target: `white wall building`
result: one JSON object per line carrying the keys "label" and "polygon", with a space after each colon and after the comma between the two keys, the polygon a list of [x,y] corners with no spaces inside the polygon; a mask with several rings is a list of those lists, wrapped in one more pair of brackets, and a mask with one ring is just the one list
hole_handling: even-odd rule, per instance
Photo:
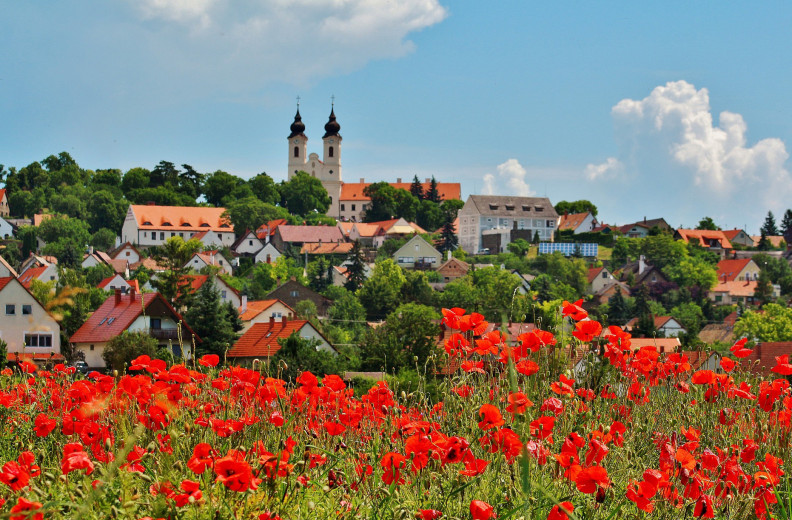
{"label": "white wall building", "polygon": [[235,241],[233,225],[222,217],[226,208],[199,207],[159,206],[153,205],[130,205],[122,229],[122,241],[142,246],[153,246],[162,244],[171,237],[178,236],[186,240],[196,237],[206,246],[230,247]]}

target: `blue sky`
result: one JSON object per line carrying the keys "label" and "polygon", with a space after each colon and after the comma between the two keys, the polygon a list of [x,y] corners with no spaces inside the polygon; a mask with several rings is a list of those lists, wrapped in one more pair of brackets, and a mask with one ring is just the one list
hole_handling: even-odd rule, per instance
{"label": "blue sky", "polygon": [[189,164],[201,171],[223,170],[245,177],[265,171],[278,181],[286,177],[287,137],[298,94],[311,150],[318,152],[332,94],[343,137],[343,176],[346,181],[425,177],[461,182],[464,195],[477,193],[546,195],[553,201],[587,198],[599,206],[602,221],[619,224],[663,215],[672,226],[693,226],[707,214],[723,227],[743,227],[756,234],[768,209],[779,217],[792,203],[792,179],[786,144],[792,142],[792,101],[789,96],[792,5],[781,3],[662,2],[653,7],[625,2],[480,2],[436,0],[98,0],[20,2],[4,1],[0,62],[0,163],[20,167],[65,149],[85,168],[153,167],[160,160]]}

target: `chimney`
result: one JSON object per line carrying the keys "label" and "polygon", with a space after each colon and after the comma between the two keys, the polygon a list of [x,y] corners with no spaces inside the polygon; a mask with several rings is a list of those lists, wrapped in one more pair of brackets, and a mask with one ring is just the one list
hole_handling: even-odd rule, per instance
{"label": "chimney", "polygon": [[274,326],[275,321],[275,317],[274,314],[270,316],[269,324],[270,322],[270,327]]}
{"label": "chimney", "polygon": [[89,246],[89,251],[88,251],[91,256],[94,252],[94,248],[93,246]]}
{"label": "chimney", "polygon": [[361,184],[365,183],[365,179],[364,178],[360,178],[360,182]]}
{"label": "chimney", "polygon": [[283,316],[282,317],[282,324],[285,325],[288,321],[288,319],[286,315],[285,315]]}
{"label": "chimney", "polygon": [[431,182],[430,178],[425,178],[425,183],[429,183]]}
{"label": "chimney", "polygon": [[136,290],[134,286],[130,286],[130,300],[134,302],[136,297]]}
{"label": "chimney", "polygon": [[647,218],[645,215],[643,220],[644,224],[648,223],[647,222]]}
{"label": "chimney", "polygon": [[646,269],[646,266],[645,259],[644,255],[640,255],[638,261],[638,273],[639,275],[643,273]]}
{"label": "chimney", "polygon": [[246,295],[242,295],[241,300],[241,307],[240,314],[242,314],[247,311],[248,298]]}
{"label": "chimney", "polygon": [[397,183],[402,183],[402,178],[397,178],[397,182],[396,180]]}
{"label": "chimney", "polygon": [[119,305],[121,302],[121,290],[118,288],[117,287],[114,291],[115,297],[115,305]]}

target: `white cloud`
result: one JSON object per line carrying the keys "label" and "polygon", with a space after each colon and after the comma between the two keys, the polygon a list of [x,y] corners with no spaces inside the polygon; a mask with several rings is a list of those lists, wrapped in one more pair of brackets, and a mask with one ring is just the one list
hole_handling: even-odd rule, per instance
{"label": "white cloud", "polygon": [[508,159],[507,161],[497,166],[497,176],[489,173],[484,175],[483,179],[484,183],[482,193],[486,195],[500,195],[533,196],[535,193],[525,181],[527,174],[526,169],[515,159]]}
{"label": "white cloud", "polygon": [[624,99],[611,108],[619,153],[602,164],[588,164],[584,171],[589,181],[612,180],[607,184],[608,194],[621,201],[628,200],[639,206],[654,207],[654,212],[666,214],[689,224],[706,215],[740,226],[761,218],[769,209],[782,212],[792,194],[792,177],[785,164],[789,156],[783,141],[777,138],[765,138],[751,145],[747,142],[747,125],[741,114],[725,111],[720,113],[716,124],[712,115],[708,89],[699,89],[685,81],[676,81],[654,88],[648,96],[640,100]]}
{"label": "white cloud", "polygon": [[596,180],[614,178],[623,170],[623,164],[616,157],[610,157],[605,162],[598,164],[588,164],[585,169],[585,174],[588,179],[592,181]]}
{"label": "white cloud", "polygon": [[169,50],[163,58],[183,77],[200,80],[202,86],[221,83],[230,90],[246,90],[260,87],[272,81],[301,84],[324,76],[345,73],[363,66],[371,60],[400,57],[412,51],[415,45],[407,38],[409,33],[427,28],[440,22],[448,15],[446,9],[436,0],[253,0],[241,3],[228,0],[130,0],[145,21],[160,20],[174,25],[166,30],[152,31],[149,35],[157,40],[151,47]]}

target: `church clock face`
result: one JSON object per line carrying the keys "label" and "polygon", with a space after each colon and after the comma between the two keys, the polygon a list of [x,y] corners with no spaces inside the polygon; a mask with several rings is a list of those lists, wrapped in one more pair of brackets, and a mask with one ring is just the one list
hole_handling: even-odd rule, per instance
{"label": "church clock face", "polygon": [[331,138],[329,141],[330,144],[333,144],[334,142],[333,138],[332,140]]}

